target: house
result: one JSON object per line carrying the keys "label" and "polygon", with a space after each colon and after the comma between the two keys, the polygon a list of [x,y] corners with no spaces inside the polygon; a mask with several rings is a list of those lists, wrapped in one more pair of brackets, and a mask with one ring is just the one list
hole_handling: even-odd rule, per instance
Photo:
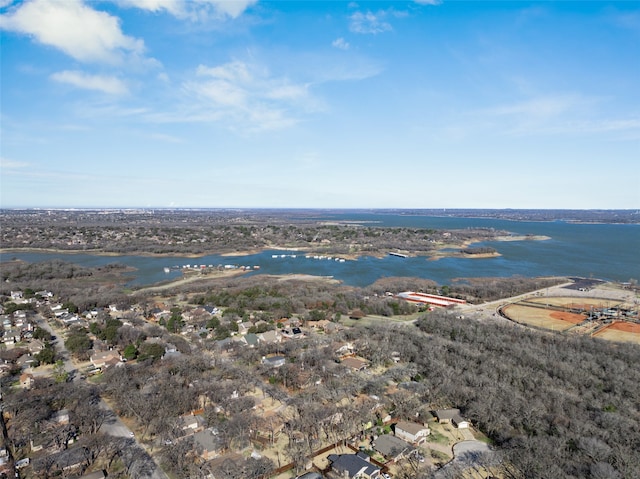
{"label": "house", "polygon": [[335,349],[335,353],[342,356],[344,355],[348,355],[353,354],[355,350],[354,347],[353,343],[349,342],[345,343],[340,343],[338,347]]}
{"label": "house", "polygon": [[28,349],[32,354],[36,354],[43,350],[45,347],[41,340],[36,339],[31,341],[28,345]]}
{"label": "house", "polygon": [[116,363],[120,362],[120,357],[119,353],[115,350],[110,350],[108,351],[96,351],[91,355],[90,360],[93,365],[95,369],[103,369],[112,365]]}
{"label": "house", "polygon": [[243,335],[248,333],[250,328],[253,327],[253,323],[249,321],[244,321],[238,324],[238,332]]}
{"label": "house", "polygon": [[341,329],[341,326],[337,323],[325,319],[319,321],[313,322],[312,327],[317,331],[322,331],[327,334],[334,333]]}
{"label": "house", "polygon": [[242,342],[243,342],[250,347],[255,347],[258,345],[259,339],[257,335],[253,333],[248,333],[242,337]]}
{"label": "house", "polygon": [[178,427],[187,434],[203,431],[205,427],[205,422],[204,418],[200,415],[188,414],[190,415],[180,416],[178,419]]}
{"label": "house", "polygon": [[412,444],[418,445],[422,444],[430,433],[429,427],[414,422],[400,421],[395,425],[395,436]]}
{"label": "house", "polygon": [[223,450],[222,442],[219,438],[216,431],[211,428],[198,432],[193,435],[194,445],[201,457],[205,460],[210,460],[220,455]]}
{"label": "house", "polygon": [[[244,457],[237,453],[227,453],[211,460],[207,463],[209,470],[213,471],[224,470],[225,466],[230,466],[232,471],[234,469],[241,470],[242,465],[245,461]],[[215,479],[219,477],[214,474],[213,476],[205,476],[209,479],[212,477]]]}
{"label": "house", "polygon": [[5,331],[3,337],[3,341],[6,346],[12,346],[21,341],[21,331],[17,328],[11,328],[6,330]]}
{"label": "house", "polygon": [[407,442],[397,437],[387,434],[383,434],[376,439],[373,445],[374,449],[388,459],[395,461],[399,460],[408,455],[408,454],[415,449]]}
{"label": "house", "polygon": [[452,423],[456,428],[462,429],[470,427],[470,422],[464,419],[460,414],[460,410],[456,408],[449,409],[439,410],[434,411],[434,415],[435,415],[439,423],[444,424]]}
{"label": "house", "polygon": [[342,454],[340,455],[332,454],[327,457],[331,465],[331,470],[335,472],[342,477],[350,479],[377,479],[382,478],[380,468],[370,463],[368,456],[359,454]]}
{"label": "house", "polygon": [[30,367],[34,367],[34,365],[37,365],[37,360],[33,355],[29,354],[24,354],[19,357],[16,361],[16,365],[20,367],[21,369],[25,369]]}
{"label": "house", "polygon": [[263,364],[272,368],[277,368],[283,366],[286,362],[286,358],[283,356],[272,356],[270,357],[264,357],[262,360],[262,364]]}
{"label": "house", "polygon": [[86,460],[85,454],[86,452],[85,448],[81,447],[74,447],[52,454],[39,456],[32,460],[32,466],[35,471],[46,469],[62,469],[64,477],[67,477],[74,472],[81,469]]}
{"label": "house", "polygon": [[203,305],[202,308],[204,310],[210,315],[212,316],[218,313],[219,311],[220,310],[216,307],[208,305]]}
{"label": "house", "polygon": [[31,452],[37,452],[42,450],[46,448],[47,449],[49,448],[50,442],[49,438],[42,436],[41,436],[31,439],[30,440],[30,448]]}
{"label": "house", "polygon": [[270,331],[265,331],[265,332],[258,335],[258,338],[260,342],[265,343],[280,343],[282,339],[282,337],[278,331],[274,330],[268,330]]}
{"label": "house", "polygon": [[18,302],[23,299],[23,292],[21,291],[11,291],[10,293],[12,301],[17,302]]}
{"label": "house", "polygon": [[64,313],[57,318],[61,321],[62,321],[63,325],[67,327],[81,323],[81,321],[79,317],[75,314],[69,313]]}
{"label": "house", "polygon": [[353,371],[361,371],[365,370],[368,364],[366,360],[360,358],[352,357],[347,357],[341,361],[342,365],[349,369]]}

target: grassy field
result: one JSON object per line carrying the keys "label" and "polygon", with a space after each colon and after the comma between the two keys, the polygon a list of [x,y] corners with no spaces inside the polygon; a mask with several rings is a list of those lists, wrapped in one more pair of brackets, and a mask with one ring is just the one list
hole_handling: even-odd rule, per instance
{"label": "grassy field", "polygon": [[[521,324],[556,331],[565,331],[574,328],[575,333],[590,334],[601,325],[593,322],[586,326],[575,329],[574,327],[586,320],[587,316],[583,314],[548,309],[532,306],[526,303],[534,303],[577,310],[589,311],[593,309],[602,309],[615,307],[622,304],[620,300],[613,299],[580,297],[547,297],[543,298],[532,298],[525,301],[508,305],[502,308],[502,313],[508,318]],[[613,341],[640,343],[640,324],[621,321],[617,321],[592,334],[596,337]]]}
{"label": "grassy field", "polygon": [[561,318],[554,318],[551,314],[558,311],[542,309],[519,304],[513,304],[507,306],[502,309],[503,314],[510,319],[519,323],[550,330],[559,331],[564,331],[574,326],[575,323],[567,321]]}

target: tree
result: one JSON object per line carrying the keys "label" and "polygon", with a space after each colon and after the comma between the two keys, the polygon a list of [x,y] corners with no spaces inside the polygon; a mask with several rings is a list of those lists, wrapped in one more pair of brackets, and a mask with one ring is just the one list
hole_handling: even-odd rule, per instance
{"label": "tree", "polygon": [[67,381],[69,374],[65,369],[64,361],[58,360],[55,364],[53,371],[53,375],[55,382],[59,383],[63,383]]}
{"label": "tree", "polygon": [[50,345],[46,345],[35,357],[42,364],[53,364],[55,361],[56,354],[54,349]]}
{"label": "tree", "polygon": [[138,351],[135,345],[131,344],[127,345],[129,346],[126,346],[123,352],[123,356],[128,360],[132,360],[136,358],[138,354]]}
{"label": "tree", "polygon": [[74,329],[70,334],[65,341],[65,347],[75,356],[79,358],[86,357],[88,352],[92,345],[91,341],[88,336],[86,330],[82,329]]}
{"label": "tree", "polygon": [[62,304],[63,309],[67,309],[70,313],[78,313],[79,309],[77,305],[76,305],[71,301],[67,301]]}
{"label": "tree", "polygon": [[171,333],[176,333],[180,332],[184,324],[182,316],[179,311],[174,309],[166,325],[168,331],[173,332]]}
{"label": "tree", "polygon": [[164,347],[159,344],[155,343],[150,343],[146,342],[141,344],[139,348],[139,352],[138,359],[141,361],[149,358],[155,360],[161,358],[164,354],[165,350]]}
{"label": "tree", "polygon": [[36,339],[40,340],[49,341],[51,340],[51,334],[46,330],[39,326],[34,329],[33,334],[33,338]]}
{"label": "tree", "polygon": [[106,323],[105,328],[103,332],[104,339],[110,343],[110,344],[114,344],[116,341],[118,330],[122,325],[122,322],[116,319],[109,319]]}

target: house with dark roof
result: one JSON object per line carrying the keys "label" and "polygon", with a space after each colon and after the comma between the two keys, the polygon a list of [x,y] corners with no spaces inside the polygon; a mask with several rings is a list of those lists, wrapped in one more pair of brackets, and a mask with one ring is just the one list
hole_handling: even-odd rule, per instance
{"label": "house with dark roof", "polygon": [[408,455],[408,454],[415,449],[407,442],[397,437],[388,434],[384,434],[376,438],[373,445],[374,449],[386,458],[395,461],[399,460]]}
{"label": "house with dark roof", "polygon": [[220,455],[224,448],[222,442],[218,436],[215,429],[210,428],[193,434],[194,444],[201,457],[205,460],[210,460]]}
{"label": "house with dark roof", "polygon": [[435,415],[439,423],[443,424],[451,423],[456,427],[460,429],[467,428],[470,426],[470,422],[464,419],[461,415],[459,409],[455,408],[439,410],[434,411],[434,415]]}
{"label": "house with dark roof", "polygon": [[361,454],[344,454],[340,455],[332,454],[327,457],[331,465],[331,471],[336,473],[338,476],[350,479],[360,478],[365,479],[378,479],[382,477],[380,468],[371,463],[368,456]]}
{"label": "house with dark roof", "polygon": [[282,366],[286,364],[286,359],[284,356],[278,355],[274,355],[276,356],[263,357],[262,362],[262,364],[272,368],[277,368]]}

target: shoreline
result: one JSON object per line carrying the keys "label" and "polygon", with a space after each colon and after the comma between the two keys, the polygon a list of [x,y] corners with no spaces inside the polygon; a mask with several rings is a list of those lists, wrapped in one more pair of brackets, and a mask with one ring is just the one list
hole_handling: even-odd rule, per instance
{"label": "shoreline", "polygon": [[[307,254],[317,254],[337,256],[353,262],[367,256],[381,259],[389,255],[388,251],[376,251],[357,253],[342,253],[316,252],[313,248],[289,247],[274,245],[269,245],[263,248],[255,248],[246,250],[221,252],[209,251],[198,253],[154,253],[142,251],[138,252],[112,252],[99,249],[89,250],[72,250],[52,248],[23,247],[19,248],[0,248],[0,254],[9,256],[12,252],[19,253],[48,253],[66,255],[83,254],[110,257],[138,256],[159,258],[170,257],[194,259],[213,255],[223,257],[244,257],[263,253],[269,251],[288,251],[303,252]],[[409,257],[425,257],[429,259],[437,259],[449,257],[471,258],[494,257],[500,256],[499,252],[486,255],[482,254],[474,255],[465,254],[458,251],[441,251],[447,249],[464,249],[474,244],[483,242],[540,241],[550,240],[552,237],[541,235],[502,235],[486,240],[470,240],[457,244],[438,244],[434,251],[415,253],[407,250],[401,252]]]}

